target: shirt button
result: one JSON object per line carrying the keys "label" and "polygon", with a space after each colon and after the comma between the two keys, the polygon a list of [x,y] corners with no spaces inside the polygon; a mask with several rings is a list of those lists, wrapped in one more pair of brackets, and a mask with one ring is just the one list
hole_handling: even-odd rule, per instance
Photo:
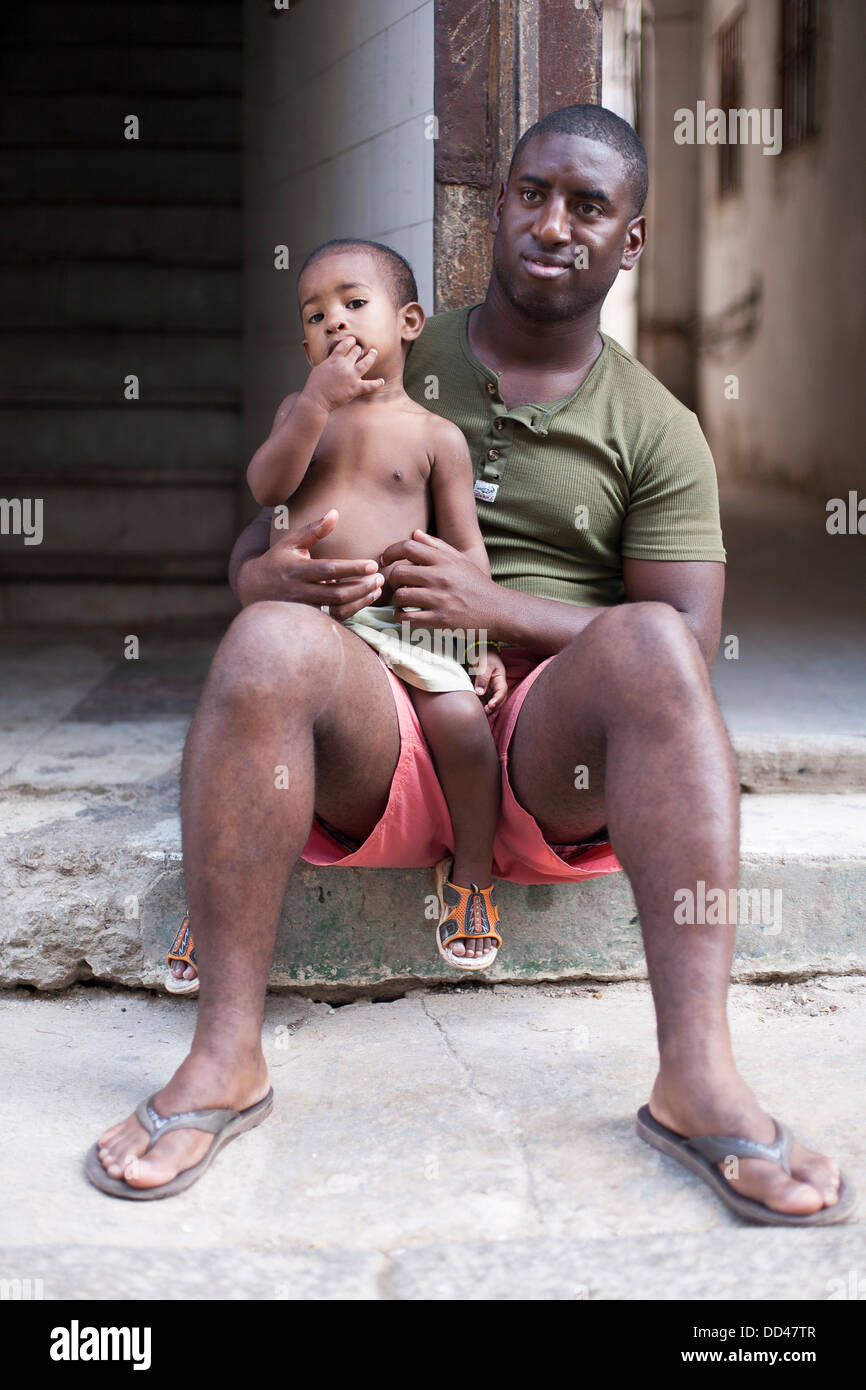
{"label": "shirt button", "polygon": [[494,423],[494,429],[497,431],[501,431],[504,427],[504,423],[501,419],[497,419]]}
{"label": "shirt button", "polygon": [[486,387],[488,393],[492,395],[496,394],[497,389],[495,384],[491,382],[487,382]]}
{"label": "shirt button", "polygon": [[500,458],[501,454],[499,450],[492,447],[487,453],[487,458],[492,461],[494,461]]}

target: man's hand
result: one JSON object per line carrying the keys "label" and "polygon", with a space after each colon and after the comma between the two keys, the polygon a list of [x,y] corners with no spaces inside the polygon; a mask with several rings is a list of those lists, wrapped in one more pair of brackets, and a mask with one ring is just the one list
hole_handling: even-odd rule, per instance
{"label": "man's hand", "polygon": [[312,368],[302,395],[330,413],[359,396],[377,391],[386,383],[384,378],[363,380],[365,373],[372,368],[378,351],[372,347],[365,353],[354,337],[348,336],[341,340],[325,360]]}
{"label": "man's hand", "polygon": [[391,566],[389,578],[395,609],[419,609],[407,614],[413,627],[487,630],[489,637],[498,638],[502,611],[507,594],[460,552],[443,541],[416,529],[411,539],[390,545],[380,557],[380,566]]}
{"label": "man's hand", "polygon": [[327,606],[331,615],[340,622],[375,601],[381,592],[383,578],[372,560],[313,559],[309,553],[315,543],[332,532],[338,523],[338,512],[333,508],[319,520],[287,531],[276,543],[263,553],[243,562],[236,575],[236,592],[242,606],[267,599],[308,604],[314,607]]}

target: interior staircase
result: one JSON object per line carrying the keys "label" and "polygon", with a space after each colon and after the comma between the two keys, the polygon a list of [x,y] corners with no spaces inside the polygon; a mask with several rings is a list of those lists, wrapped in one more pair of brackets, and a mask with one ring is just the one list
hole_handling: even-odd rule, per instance
{"label": "interior staircase", "polygon": [[0,536],[0,621],[16,623],[120,621],[135,632],[136,623],[232,611],[225,587],[226,558],[240,526],[242,71],[242,4],[221,2],[39,0],[4,11],[0,73],[0,495],[43,499],[44,540],[26,547],[20,536]]}

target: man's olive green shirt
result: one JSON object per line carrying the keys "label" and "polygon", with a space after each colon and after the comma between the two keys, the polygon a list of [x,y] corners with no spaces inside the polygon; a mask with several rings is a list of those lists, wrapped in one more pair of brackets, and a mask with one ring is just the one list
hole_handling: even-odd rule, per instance
{"label": "man's olive green shirt", "polygon": [[617,343],[602,333],[603,349],[578,390],[555,402],[506,408],[499,391],[499,376],[472,353],[466,332],[470,306],[431,317],[409,354],[404,375],[406,390],[420,404],[454,422],[464,433],[472,455],[478,515],[495,582],[527,594],[590,606],[611,606],[623,600],[622,557],[663,561],[724,561],[714,462],[696,417]]}

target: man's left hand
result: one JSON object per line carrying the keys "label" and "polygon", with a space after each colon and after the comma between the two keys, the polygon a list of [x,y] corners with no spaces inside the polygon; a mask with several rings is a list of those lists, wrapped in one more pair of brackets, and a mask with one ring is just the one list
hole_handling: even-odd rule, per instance
{"label": "man's left hand", "polygon": [[459,551],[445,542],[417,529],[410,539],[390,545],[381,556],[380,567],[391,566],[389,577],[395,610],[418,609],[405,615],[414,627],[463,630],[484,628],[493,639],[499,636],[503,591]]}

